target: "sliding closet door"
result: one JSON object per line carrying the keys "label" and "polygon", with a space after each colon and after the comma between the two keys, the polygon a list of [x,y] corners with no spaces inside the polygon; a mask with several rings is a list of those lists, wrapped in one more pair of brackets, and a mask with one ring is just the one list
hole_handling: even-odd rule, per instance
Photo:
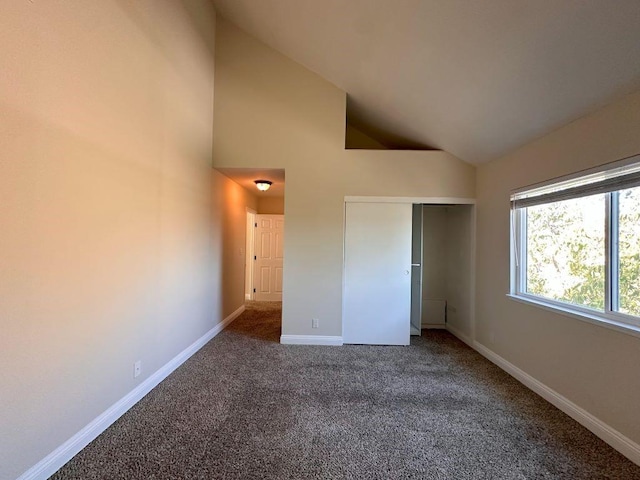
{"label": "sliding closet door", "polygon": [[380,203],[346,203],[344,288],[343,309],[343,342],[354,344],[408,345],[410,340],[411,286],[412,210],[412,204]]}

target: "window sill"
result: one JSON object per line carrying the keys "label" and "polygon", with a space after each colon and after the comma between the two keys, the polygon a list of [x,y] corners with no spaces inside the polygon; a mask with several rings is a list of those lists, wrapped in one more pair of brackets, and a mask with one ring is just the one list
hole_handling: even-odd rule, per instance
{"label": "window sill", "polygon": [[629,335],[640,337],[640,327],[634,325],[616,321],[612,319],[599,316],[596,314],[589,314],[566,308],[540,300],[515,294],[507,294],[507,297],[514,301],[538,307],[549,311],[558,314],[590,323],[594,325],[610,329]]}

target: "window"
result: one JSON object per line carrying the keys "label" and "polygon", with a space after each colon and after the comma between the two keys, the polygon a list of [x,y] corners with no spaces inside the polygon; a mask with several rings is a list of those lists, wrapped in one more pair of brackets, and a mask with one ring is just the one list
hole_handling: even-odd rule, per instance
{"label": "window", "polygon": [[513,193],[511,197],[512,217],[512,279],[511,294],[522,299],[619,326],[640,327],[640,155],[611,165],[604,169],[593,170]]}

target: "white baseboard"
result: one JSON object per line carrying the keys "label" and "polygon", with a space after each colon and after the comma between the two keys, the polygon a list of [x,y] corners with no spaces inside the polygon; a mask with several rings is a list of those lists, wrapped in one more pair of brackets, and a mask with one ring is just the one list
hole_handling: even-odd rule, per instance
{"label": "white baseboard", "polygon": [[245,306],[243,305],[223,320],[145,380],[139,385],[97,417],[72,437],[20,476],[17,480],[45,480],[51,476],[119,418],[163,380],[219,333],[245,310]]}
{"label": "white baseboard", "polygon": [[330,336],[308,335],[281,335],[280,340],[280,344],[299,345],[318,345],[339,346],[343,345],[343,338],[340,336]]}
{"label": "white baseboard", "polygon": [[[539,395],[575,420],[637,465],[640,465],[640,445],[622,434],[554,390],[545,385],[491,350],[475,340],[471,346],[485,357]],[[462,338],[465,343],[470,343]],[[457,337],[459,335],[452,331]]]}

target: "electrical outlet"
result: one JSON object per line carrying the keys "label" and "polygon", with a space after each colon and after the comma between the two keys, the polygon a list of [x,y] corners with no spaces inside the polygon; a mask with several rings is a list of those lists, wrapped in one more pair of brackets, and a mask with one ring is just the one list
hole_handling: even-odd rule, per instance
{"label": "electrical outlet", "polygon": [[315,318],[313,318],[312,321],[312,328],[317,329],[315,328],[319,328],[319,319]]}
{"label": "electrical outlet", "polygon": [[141,360],[139,360],[134,363],[134,378],[138,377],[141,373],[142,369]]}

